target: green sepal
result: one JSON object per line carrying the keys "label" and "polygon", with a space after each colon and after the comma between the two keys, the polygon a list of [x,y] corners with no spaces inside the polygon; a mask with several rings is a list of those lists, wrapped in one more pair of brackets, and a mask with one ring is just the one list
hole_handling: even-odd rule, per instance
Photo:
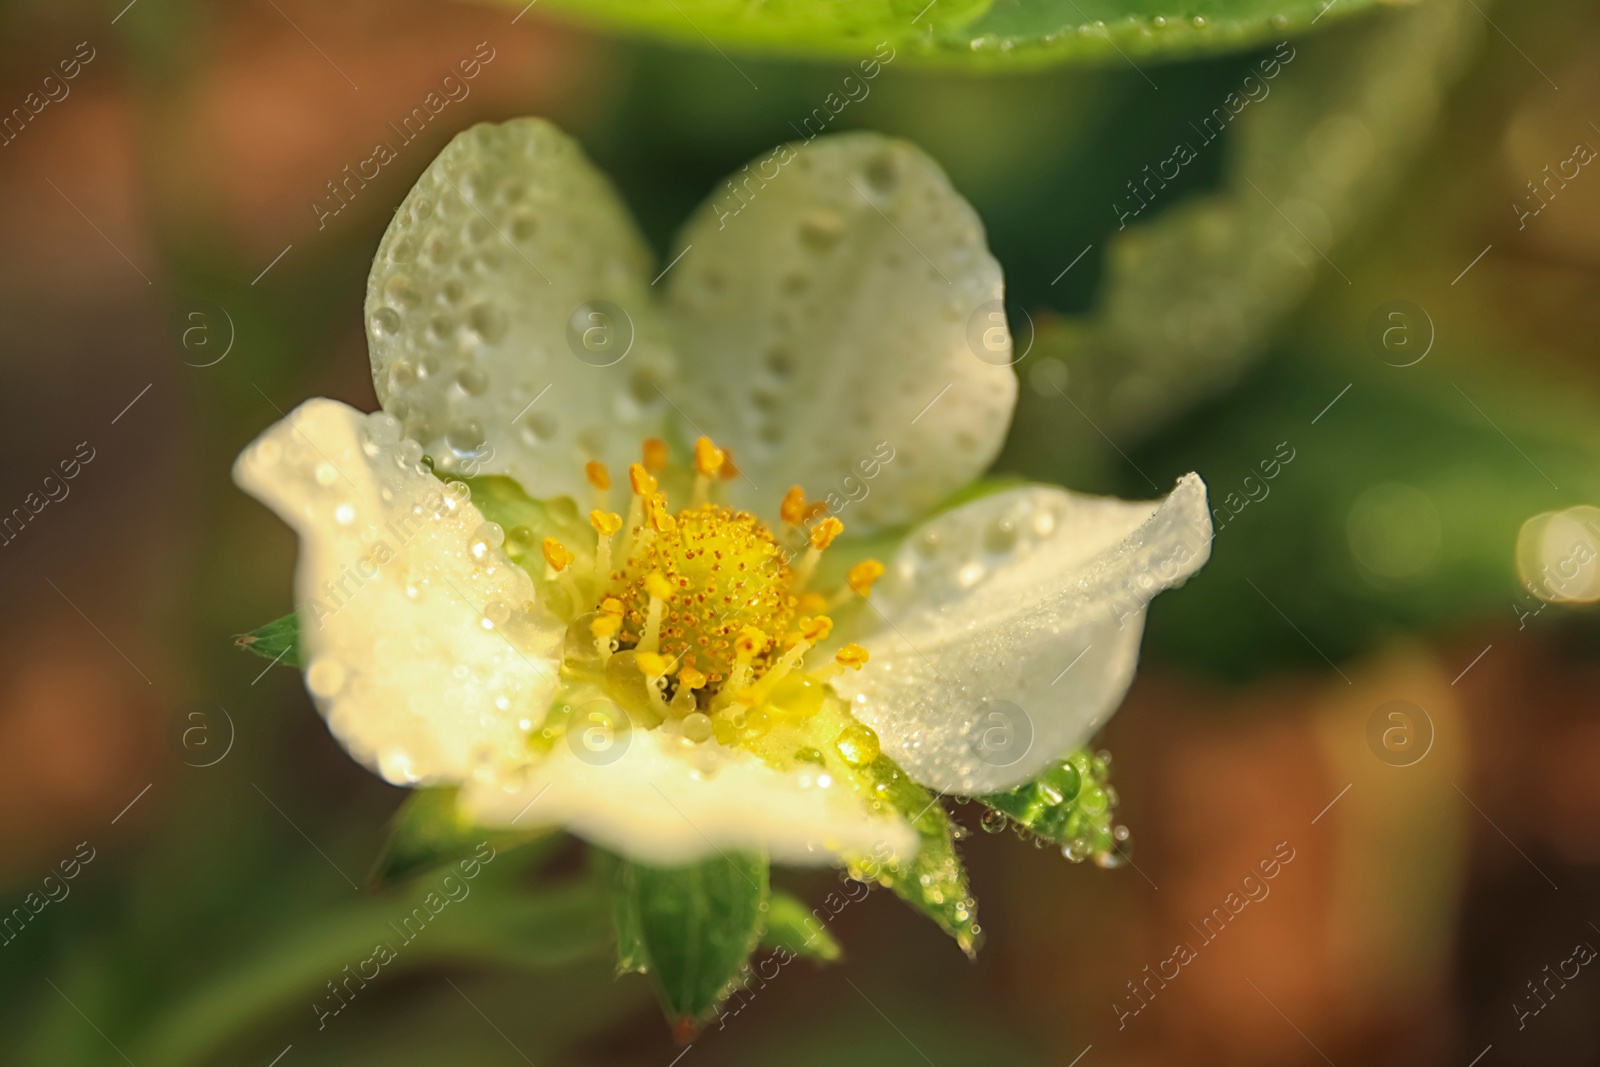
{"label": "green sepal", "polygon": [[693,865],[661,868],[619,859],[611,876],[613,925],[617,934],[619,970],[648,972],[667,1015],[682,1036],[687,1036],[715,1010],[739,977],[764,931],[769,891],[769,862],[763,854],[725,853]]}
{"label": "green sepal", "polygon": [[595,548],[595,535],[585,515],[570,498],[562,497],[542,501],[529,496],[515,480],[502,476],[484,476],[464,479],[471,493],[471,500],[487,520],[500,525],[506,534],[503,547],[510,559],[530,575],[535,584],[538,602],[561,606],[568,602],[569,594],[559,581],[552,579],[542,549],[545,538],[554,538],[575,555],[574,569],[581,573],[592,565]]}
{"label": "green sepal", "polygon": [[1008,823],[1027,833],[1063,847],[1069,859],[1080,860],[1093,856],[1103,866],[1120,866],[1121,849],[1114,835],[1113,816],[1117,795],[1109,784],[1108,758],[1082,749],[1050,766],[1036,778],[1009,791],[974,798],[1000,816],[985,815],[983,828],[997,833]]}
{"label": "green sepal", "polygon": [[300,633],[300,621],[297,613],[291,613],[235,638],[237,647],[291,668],[304,669],[299,637]]}
{"label": "green sepal", "polygon": [[916,855],[908,860],[893,855],[852,858],[848,869],[852,877],[884,886],[939,925],[968,956],[975,956],[980,940],[976,919],[976,903],[970,892],[966,870],[956,849],[953,825],[939,799],[909,778],[888,756],[880,755],[867,766],[854,772],[869,795],[883,802],[910,823],[920,839]]}
{"label": "green sepal", "polygon": [[391,820],[387,839],[367,879],[369,888],[387,888],[407,879],[446,865],[471,858],[485,842],[495,850],[508,850],[539,840],[553,839],[557,832],[553,827],[531,826],[526,830],[509,830],[477,826],[462,815],[455,786],[416,789],[402,804]]}
{"label": "green sepal", "polygon": [[781,890],[773,890],[769,898],[765,929],[760,942],[765,947],[824,962],[836,962],[843,957],[842,947],[828,930],[815,921],[813,915],[799,899]]}
{"label": "green sepal", "polygon": [[598,850],[593,850],[594,854],[606,862],[609,869],[606,873],[610,886],[611,915],[616,941],[618,974],[645,973],[649,970],[641,926],[634,866]]}

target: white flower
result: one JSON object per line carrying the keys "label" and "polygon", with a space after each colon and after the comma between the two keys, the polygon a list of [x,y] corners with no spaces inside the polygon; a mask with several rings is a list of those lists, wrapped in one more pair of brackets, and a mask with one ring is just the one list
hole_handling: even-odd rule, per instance
{"label": "white flower", "polygon": [[[571,140],[545,122],[527,119],[464,131],[427,170],[397,212],[374,261],[365,305],[380,412],[367,415],[332,400],[309,400],[240,455],[234,477],[301,534],[296,590],[308,687],[334,733],[356,758],[394,783],[461,784],[464,809],[484,824],[556,824],[647,863],[685,863],[726,848],[764,849],[780,862],[837,862],[883,846],[905,854],[917,846],[911,826],[851,776],[881,751],[932,790],[981,795],[1018,786],[1088,739],[1118,705],[1134,673],[1145,605],[1156,592],[1180,583],[1207,559],[1211,531],[1202,482],[1189,474],[1164,501],[1130,504],[1037,485],[993,493],[937,515],[935,506],[985,471],[1006,434],[1016,389],[1001,307],[1002,279],[975,214],[928,157],[904,143],[856,133],[783,148],[743,171],[690,221],[662,278],[613,191]],[[900,542],[883,565],[865,557]]]}

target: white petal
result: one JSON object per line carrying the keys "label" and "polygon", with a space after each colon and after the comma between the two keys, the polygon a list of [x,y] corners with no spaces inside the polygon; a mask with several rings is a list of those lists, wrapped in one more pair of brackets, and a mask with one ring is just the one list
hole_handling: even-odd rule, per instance
{"label": "white petal", "polygon": [[[788,773],[776,772],[749,753],[708,742],[694,746],[659,731],[632,730],[608,736],[606,746],[594,752],[561,742],[513,788],[473,782],[461,794],[465,813],[483,825],[559,825],[599,845],[642,862],[665,866],[691,863],[729,850],[765,850],[776,863],[820,865],[886,848],[906,858],[916,851],[917,837],[905,821],[872,817],[848,784],[830,779],[821,767]],[[568,737],[583,738],[582,727]]]}
{"label": "white petal", "polygon": [[988,467],[1006,434],[1016,394],[1000,267],[987,249],[981,222],[934,161],[912,145],[873,134],[852,133],[781,148],[732,177],[694,216],[678,242],[688,250],[668,278],[686,380],[671,399],[687,414],[687,435],[703,431],[730,449],[744,476],[729,483],[736,504],[770,516],[787,486],[799,483],[814,500],[833,493],[842,501],[870,490],[843,515],[853,532],[911,522]]}
{"label": "white petal", "polygon": [[418,439],[443,471],[509,474],[536,498],[567,495],[588,499],[582,465],[597,458],[616,469],[637,457],[640,440],[658,432],[666,402],[654,382],[671,391],[672,365],[648,294],[651,257],[608,181],[588,162],[575,142],[545,121],[525,117],[500,125],[480,124],[456,136],[410,190],[383,237],[367,284],[366,315],[375,385],[384,409],[402,419],[407,435]]}
{"label": "white petal", "polygon": [[1212,534],[1203,481],[1191,473],[1163,501],[1134,503],[1084,496],[1049,487],[1021,488],[982,498],[932,520],[912,534],[897,553],[870,601],[881,615],[875,633],[860,640],[871,656],[861,673],[848,672],[833,685],[852,701],[855,715],[878,731],[884,749],[918,782],[940,791],[971,795],[997,792],[1022,783],[1092,736],[1119,704],[1134,675],[1146,604],[1156,593],[1181,583],[1208,559]]}
{"label": "white petal", "polygon": [[332,731],[354,757],[392,782],[451,781],[527,760],[526,731],[542,721],[557,679],[561,634],[533,604],[533,582],[493,543],[482,540],[484,521],[477,508],[451,492],[421,463],[418,443],[400,439],[400,426],[383,412],[368,416],[334,400],[313,399],[261,435],[235,462],[234,479],[300,533],[301,547],[295,582],[308,687]]}

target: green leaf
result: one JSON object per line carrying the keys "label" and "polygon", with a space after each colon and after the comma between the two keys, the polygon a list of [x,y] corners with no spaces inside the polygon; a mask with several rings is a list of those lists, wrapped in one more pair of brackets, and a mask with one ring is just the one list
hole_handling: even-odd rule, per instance
{"label": "green leaf", "polygon": [[813,915],[799,899],[781,890],[773,890],[769,899],[766,926],[761,942],[764,947],[784,950],[797,955],[826,962],[834,962],[842,958],[842,947],[829,931],[817,922]]}
{"label": "green leaf", "polygon": [[452,787],[416,789],[400,807],[391,821],[388,837],[367,880],[372,888],[387,887],[425,872],[470,857],[486,842],[495,850],[509,850],[538,840],[555,838],[557,831],[551,827],[531,826],[526,830],[509,830],[478,827],[462,817],[457,800],[458,789]]}
{"label": "green leaf", "polygon": [[612,877],[613,921],[618,940],[619,966],[623,969],[649,972],[668,1016],[685,1032],[705,1019],[724,998],[761,938],[769,889],[769,863],[764,856],[731,852],[691,866],[662,868],[620,860]]}
{"label": "green leaf", "polygon": [[1174,57],[1239,50],[1325,26],[1373,6],[1378,0],[1022,0],[826,0],[771,0],[756,6],[745,0],[551,0],[552,6],[585,23],[650,35],[700,47],[730,47],[743,50],[966,67],[1033,66],[1072,61],[1127,64],[1134,57]]}
{"label": "green leaf", "polygon": [[236,647],[299,670],[304,668],[299,641],[300,626],[298,614],[291,612],[248,633],[236,636]]}
{"label": "green leaf", "polygon": [[889,757],[880,755],[866,767],[855,772],[870,796],[878,797],[910,823],[920,839],[918,851],[912,859],[868,857],[850,863],[850,876],[889,887],[902,899],[936,922],[970,956],[975,955],[979,942],[976,920],[976,903],[970,892],[966,872],[955,846],[952,823],[938,798],[909,778]]}
{"label": "green leaf", "polygon": [[1108,756],[1091,754],[1086,748],[1052,765],[1033,780],[1006,792],[975,798],[992,811],[983,818],[982,827],[989,832],[1000,832],[1008,824],[1061,847],[1068,858],[1077,861],[1093,856],[1100,866],[1119,867],[1125,860],[1114,833],[1111,816],[1116,804],[1116,792],[1108,785],[1109,769]]}

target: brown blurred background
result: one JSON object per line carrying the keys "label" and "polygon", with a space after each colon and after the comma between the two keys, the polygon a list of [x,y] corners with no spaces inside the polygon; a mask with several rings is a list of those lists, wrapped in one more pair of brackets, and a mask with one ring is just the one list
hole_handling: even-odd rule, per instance
{"label": "brown blurred background", "polygon": [[[1515,532],[1536,512],[1599,502],[1596,330],[1600,325],[1600,179],[1586,170],[1522,230],[1509,202],[1581,140],[1600,146],[1600,12],[1585,3],[1495,9],[1462,33],[1452,61],[1403,91],[1431,95],[1418,120],[1350,165],[1386,175],[1327,229],[1335,269],[1276,301],[1237,369],[1123,442],[1155,479],[1196,468],[1222,493],[1286,435],[1309,457],[1188,588],[1155,606],[1146,669],[1103,739],[1135,844],[1132,866],[1105,872],[979,829],[976,809],[959,809],[987,944],[972,964],[932,928],[877,894],[837,920],[847,962],[828,970],[795,965],[683,1061],[1126,1064],[1600,1064],[1600,973],[1539,986],[1583,942],[1600,946],[1600,671],[1588,609],[1531,598],[1516,573]],[[374,408],[359,310],[367,266],[388,215],[438,148],[469,123],[536,112],[571,129],[624,189],[657,249],[716,177],[784,137],[784,118],[834,77],[828,66],[750,59],[768,96],[752,101],[717,55],[611,39],[511,6],[407,0],[349,2],[140,0],[134,5],[14,3],[0,17],[0,108],[18,104],[74,52],[94,58],[0,150],[0,423],[6,427],[0,508],[21,507],[85,441],[94,458],[0,550],[0,887],[10,908],[85,840],[96,859],[0,958],[13,1063],[121,1063],[105,1045],[144,1049],[138,1067],[168,1059],[142,1028],[182,1011],[230,962],[301,932],[350,893],[328,867],[360,876],[400,795],[360,770],[329,739],[294,675],[233,651],[230,639],[287,609],[294,550],[286,529],[232,487],[227,470],[240,447],[285,410],[316,394]],[[1107,198],[1200,99],[1227,90],[1248,55],[1162,68],[1159,106],[1130,70],[1067,70],[985,79],[894,69],[850,122],[924,140],[984,215],[1016,303],[1045,324],[1004,468],[1134,497],[1146,490],[1045,386],[1080,369],[1064,332],[1101,321],[1117,279]],[[297,1040],[283,1067],[304,1063],[662,1063],[677,1055],[641,980],[611,980],[603,959],[552,979],[446,961],[400,975],[320,1047]],[[317,222],[330,182],[483,41],[495,56],[449,108],[337,217]],[[1438,352],[1404,380],[1363,342],[1369,312],[1394,296],[1420,301],[1439,325]],[[1142,1004],[1132,990],[1283,842],[1294,856],[1219,936]],[[191,1061],[265,1063],[308,1021],[298,1000]],[[1172,212],[1229,193],[1232,167],[1282,134],[1264,122],[1196,171]],[[1426,753],[1409,764],[1371,742],[1373,715],[1395,699],[1420,709]],[[1329,79],[1375,29],[1355,23],[1301,45]],[[1356,505],[1374,485],[1420,486],[1423,516],[1390,508],[1370,535]],[[1097,249],[1061,287],[1048,279],[1085,242]],[[1354,389],[1322,422],[1305,421],[1348,380]],[[833,875],[805,872],[792,885],[822,893]]]}

